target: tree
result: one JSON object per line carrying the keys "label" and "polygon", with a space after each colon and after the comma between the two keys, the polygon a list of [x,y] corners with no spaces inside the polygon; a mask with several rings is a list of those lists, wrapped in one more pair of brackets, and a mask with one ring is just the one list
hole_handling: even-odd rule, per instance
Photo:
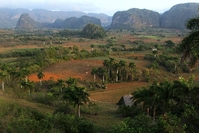
{"label": "tree", "polygon": [[55,82],[56,86],[58,86],[61,92],[62,92],[63,88],[65,88],[64,80],[60,79],[58,79],[56,83]]}
{"label": "tree", "polygon": [[175,47],[175,43],[173,41],[169,40],[165,41],[166,44],[165,45],[166,47],[171,48]]}
{"label": "tree", "polygon": [[93,51],[95,46],[92,44],[90,46],[92,51]]}
{"label": "tree", "polygon": [[123,60],[120,60],[119,62],[119,66],[120,72],[119,73],[119,77],[121,81],[125,81],[126,75],[125,71],[126,72],[125,68],[126,64],[127,63]]}
{"label": "tree", "polygon": [[24,88],[24,89],[28,89],[28,93],[30,97],[31,95],[32,90],[33,91],[34,86],[34,82],[29,80],[25,81],[27,80],[21,80],[20,84],[21,82],[21,86],[25,87]]}
{"label": "tree", "polygon": [[97,73],[100,78],[102,78],[102,81],[104,84],[105,80],[105,75],[107,78],[106,74],[107,76],[107,73],[105,69],[101,67],[100,66],[97,70]]}
{"label": "tree", "polygon": [[153,92],[151,90],[147,89],[144,87],[140,89],[139,89],[131,94],[133,95],[132,100],[134,101],[135,105],[142,104],[143,111],[144,110],[148,111],[147,112],[147,115],[149,115],[150,111],[151,108],[152,110],[152,104],[151,104],[153,100],[152,97]]}
{"label": "tree", "polygon": [[130,70],[134,69],[135,67],[135,63],[134,62],[130,62],[129,65]]}
{"label": "tree", "polygon": [[181,52],[183,52],[183,54],[181,58],[181,63],[182,63],[187,59],[189,59],[189,68],[191,72],[192,70],[195,66],[199,58],[199,44],[198,46],[199,42],[199,17],[195,18],[193,18],[188,21],[186,25],[187,29],[191,30],[191,32],[185,37],[184,38],[180,44],[179,47],[178,47]]}
{"label": "tree", "polygon": [[39,72],[38,72],[37,76],[40,82],[41,87],[42,85],[42,80],[44,76],[45,78],[45,76],[41,71]]}
{"label": "tree", "polygon": [[77,79],[69,77],[66,81],[66,82],[68,85],[68,87],[71,87],[76,85],[77,83]]}
{"label": "tree", "polygon": [[86,92],[84,87],[79,87],[75,85],[76,86],[70,86],[66,88],[64,94],[63,98],[68,100],[74,104],[74,106],[77,106],[77,112],[79,118],[80,116],[80,106],[86,104],[89,100],[89,93]]}
{"label": "tree", "polygon": [[[129,80],[138,80],[139,76],[138,72],[137,72],[135,63],[134,62],[130,62],[128,66],[130,70],[130,75],[131,79],[130,77]],[[133,74],[133,79],[132,77]]]}
{"label": "tree", "polygon": [[25,81],[28,81],[28,77],[26,77],[30,74],[30,70],[26,68],[22,68],[19,72],[18,70],[18,78],[23,79],[25,79]]}
{"label": "tree", "polygon": [[96,68],[93,68],[91,72],[91,74],[93,75],[93,79],[95,83],[96,78],[97,70]]}
{"label": "tree", "polygon": [[114,66],[115,71],[116,70],[115,76],[116,74],[116,82],[118,82],[118,76],[119,70],[117,69],[121,66],[120,65],[119,63],[115,63]]}
{"label": "tree", "polygon": [[154,83],[150,86],[146,88],[144,87],[132,93],[135,104],[141,104],[144,110],[147,109],[147,113],[149,109],[154,111],[153,112],[153,118],[155,121],[156,114],[156,110],[158,110],[158,115],[163,115],[164,117],[167,113],[171,112],[175,114],[180,115],[183,113],[185,103],[186,104],[192,105],[194,106],[198,104],[197,99],[199,92],[198,87],[193,87],[193,77],[189,78],[191,79],[186,80],[180,76],[179,80],[176,80],[172,82],[167,82],[169,81],[158,83]]}
{"label": "tree", "polygon": [[9,66],[3,63],[0,64],[1,65],[0,68],[0,77],[2,89],[4,92],[5,88],[5,85],[4,87],[5,81],[4,83],[6,76],[7,78],[8,72],[7,73],[8,67]]}
{"label": "tree", "polygon": [[4,91],[5,90],[4,81],[7,75],[5,71],[0,71],[0,77],[2,89]]}
{"label": "tree", "polygon": [[115,65],[115,59],[113,58],[109,58],[107,61],[107,59],[103,61],[103,66],[107,68],[108,77],[109,81],[112,77],[111,76],[111,71],[113,68],[114,63]]}
{"label": "tree", "polygon": [[123,44],[120,45],[123,51],[124,50],[126,49],[126,46]]}
{"label": "tree", "polygon": [[171,82],[169,82],[165,81],[167,82],[162,82],[158,84],[156,83],[155,83],[151,86],[148,88],[154,93],[152,94],[153,100],[152,104],[153,110],[153,120],[155,121],[156,114],[156,110],[159,109],[161,113],[159,113],[164,115],[170,111],[169,109],[170,109],[169,103],[171,103],[171,101],[173,98],[173,87]]}

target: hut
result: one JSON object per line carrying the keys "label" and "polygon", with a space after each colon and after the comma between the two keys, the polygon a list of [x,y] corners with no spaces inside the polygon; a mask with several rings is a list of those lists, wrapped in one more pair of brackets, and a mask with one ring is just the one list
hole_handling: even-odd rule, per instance
{"label": "hut", "polygon": [[121,98],[117,104],[118,105],[132,106],[133,104],[132,95],[130,94],[131,95],[126,95],[121,97]]}

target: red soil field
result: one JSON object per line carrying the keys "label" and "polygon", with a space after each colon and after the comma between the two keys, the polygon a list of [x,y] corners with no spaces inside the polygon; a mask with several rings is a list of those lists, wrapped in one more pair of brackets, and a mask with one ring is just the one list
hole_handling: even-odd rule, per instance
{"label": "red soil field", "polygon": [[[55,79],[53,80],[62,79],[68,79],[70,77],[74,78],[78,78],[82,80],[89,80],[89,81],[93,80],[93,76],[91,74],[92,68],[96,68],[100,66],[102,66],[102,61],[96,60],[75,60],[71,61],[55,64],[45,69],[43,72],[45,76],[43,79],[44,80]],[[38,82],[39,80],[37,76],[37,73],[34,73],[30,75],[29,78],[31,81]]]}

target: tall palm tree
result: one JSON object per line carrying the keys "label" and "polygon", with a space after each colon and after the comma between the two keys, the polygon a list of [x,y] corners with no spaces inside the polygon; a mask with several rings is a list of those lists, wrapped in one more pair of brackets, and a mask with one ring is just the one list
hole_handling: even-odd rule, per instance
{"label": "tall palm tree", "polygon": [[61,79],[58,79],[56,83],[56,87],[57,85],[59,87],[61,92],[62,92],[63,88],[65,88],[65,84],[64,83],[65,81]]}
{"label": "tall palm tree", "polygon": [[23,80],[28,81],[28,75],[30,74],[30,70],[26,68],[22,68],[19,72],[18,70],[18,77],[21,79],[25,79]]}
{"label": "tall palm tree", "polygon": [[68,100],[74,104],[74,106],[77,106],[77,113],[79,118],[80,116],[80,106],[86,104],[89,100],[89,93],[87,93],[84,87],[72,86],[69,87],[68,86],[66,90],[65,88],[65,92],[63,98]]}
{"label": "tall palm tree", "polygon": [[31,92],[33,91],[34,87],[34,82],[29,80],[25,81],[27,80],[21,80],[20,84],[21,82],[21,86],[23,86],[23,88],[28,90],[28,95],[31,96]]}
{"label": "tall palm tree", "polygon": [[2,89],[4,92],[5,88],[4,81],[7,75],[5,71],[0,71],[0,77]]}
{"label": "tall palm tree", "polygon": [[[133,76],[132,77],[133,73],[135,73],[136,69],[135,71],[135,67],[136,67],[134,62],[130,62],[128,66],[129,69],[128,74],[128,81],[132,81],[134,79],[132,78]],[[134,77],[135,79],[135,76]]]}
{"label": "tall palm tree", "polygon": [[119,70],[120,64],[119,63],[115,63],[113,66],[113,67],[115,70],[115,79],[116,77],[115,81],[118,82],[118,75],[119,77],[118,73],[119,75]]}
{"label": "tall palm tree", "polygon": [[109,58],[108,60],[104,60],[103,65],[103,66],[107,68],[108,76],[109,81],[111,78],[111,74],[113,67],[113,66],[115,63],[115,59],[113,58]]}
{"label": "tall palm tree", "polygon": [[95,83],[96,78],[97,70],[96,68],[93,68],[91,72],[91,74],[93,75],[93,79]]}
{"label": "tall palm tree", "polygon": [[2,89],[4,92],[5,88],[5,84],[4,86],[6,78],[8,74],[8,65],[4,63],[1,63],[0,66],[0,77]]}
{"label": "tall palm tree", "polygon": [[152,107],[153,96],[152,98],[153,94],[154,93],[150,90],[144,87],[140,89],[139,89],[136,91],[132,93],[132,99],[135,105],[141,104],[144,111],[145,109],[147,113],[147,115],[150,115],[150,110]]}
{"label": "tall palm tree", "polygon": [[130,62],[128,66],[131,71],[133,71],[131,70],[135,68],[135,63],[134,62]]}
{"label": "tall palm tree", "polygon": [[160,113],[164,115],[170,111],[170,103],[172,102],[173,98],[172,92],[173,90],[173,84],[170,82],[166,82],[168,81],[164,82],[158,84],[156,83],[149,87],[149,88],[153,93],[152,98],[153,96],[152,108],[153,106],[153,119],[155,122],[156,112],[157,107],[158,109],[162,112]]}
{"label": "tall palm tree", "polygon": [[106,81],[107,79],[107,72],[104,68],[100,67],[97,69],[97,74],[98,74],[101,79],[102,77],[102,81],[104,84],[105,80],[105,75],[106,77]]}
{"label": "tall palm tree", "polygon": [[126,75],[125,71],[127,70],[125,70],[126,62],[124,60],[120,60],[119,63],[119,67],[120,71],[119,76],[121,81],[124,81],[126,79]]}
{"label": "tall palm tree", "polygon": [[155,121],[156,113],[157,108],[160,111],[158,112],[164,115],[170,111],[170,103],[172,102],[173,98],[173,84],[170,82],[163,82],[161,83],[154,83],[150,86],[147,88],[143,88],[138,90],[133,93],[133,99],[135,102],[136,103],[141,103],[143,107],[143,109],[146,109],[147,111],[148,116],[149,114],[149,110],[153,110],[152,111],[153,120]]}
{"label": "tall palm tree", "polygon": [[38,72],[37,76],[40,82],[41,87],[42,85],[42,81],[43,77],[45,77],[44,73],[40,71],[41,72]]}

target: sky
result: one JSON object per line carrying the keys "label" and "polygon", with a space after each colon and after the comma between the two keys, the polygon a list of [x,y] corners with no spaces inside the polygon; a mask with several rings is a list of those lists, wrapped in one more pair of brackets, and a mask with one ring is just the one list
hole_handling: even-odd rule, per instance
{"label": "sky", "polygon": [[56,11],[82,11],[86,13],[104,13],[112,17],[114,13],[118,11],[124,11],[129,9],[132,8],[147,9],[155,11],[162,13],[168,10],[174,5],[182,3],[199,3],[199,1],[197,0],[162,0],[164,1],[158,0],[0,0],[0,7],[3,8],[9,8],[13,9],[20,8],[24,8],[32,10],[33,9],[44,9]]}

